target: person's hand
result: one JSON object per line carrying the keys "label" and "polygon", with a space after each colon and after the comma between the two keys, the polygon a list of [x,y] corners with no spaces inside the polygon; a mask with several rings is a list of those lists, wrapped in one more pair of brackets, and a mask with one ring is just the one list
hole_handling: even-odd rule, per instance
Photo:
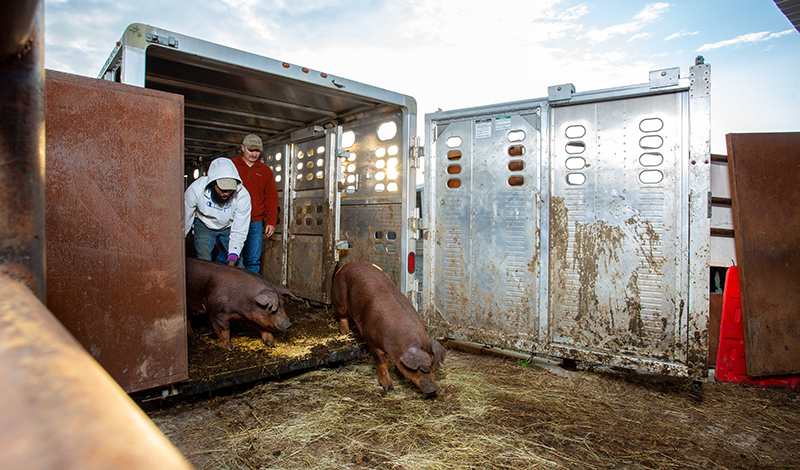
{"label": "person's hand", "polygon": [[275,226],[271,225],[267,225],[265,226],[265,230],[264,232],[267,238],[271,237],[275,232]]}
{"label": "person's hand", "polygon": [[228,266],[235,266],[236,262],[235,260],[228,260],[227,263]]}

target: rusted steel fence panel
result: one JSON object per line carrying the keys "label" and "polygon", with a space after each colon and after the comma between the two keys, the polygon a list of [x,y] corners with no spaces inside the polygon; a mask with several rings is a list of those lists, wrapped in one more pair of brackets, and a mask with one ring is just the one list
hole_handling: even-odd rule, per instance
{"label": "rusted steel fence panel", "polygon": [[736,244],[741,290],[747,375],[752,376],[779,375],[800,373],[800,254],[800,219],[797,214],[800,201],[800,133],[729,134],[727,138],[730,178],[733,188],[733,201]]}
{"label": "rusted steel fence panel", "polygon": [[43,302],[45,298],[44,183],[44,95],[43,42],[41,2],[3,2],[0,6],[0,74],[0,184],[3,188],[0,206],[0,272],[24,282]]}
{"label": "rusted steel fence panel", "polygon": [[47,71],[47,271],[49,308],[126,391],[135,391],[187,379],[188,373],[185,309],[183,210],[183,97],[104,81]]}
{"label": "rusted steel fence panel", "polygon": [[0,415],[0,452],[3,468],[39,470],[50,469],[187,469],[192,468],[151,421],[31,292],[19,283],[0,274],[0,395],[4,404]]}

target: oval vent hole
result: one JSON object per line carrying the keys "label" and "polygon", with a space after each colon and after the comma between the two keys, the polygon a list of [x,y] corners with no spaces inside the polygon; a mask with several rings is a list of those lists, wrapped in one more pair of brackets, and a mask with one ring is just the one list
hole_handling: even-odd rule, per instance
{"label": "oval vent hole", "polygon": [[520,160],[516,160],[514,161],[510,161],[508,164],[508,169],[511,171],[522,171],[524,168],[524,162]]}
{"label": "oval vent hole", "polygon": [[565,128],[565,136],[570,139],[578,139],[584,137],[586,133],[585,127],[581,125],[573,125]]}
{"label": "oval vent hole", "polygon": [[579,141],[571,141],[566,144],[566,152],[571,155],[583,153],[585,150],[586,146],[583,142]]}
{"label": "oval vent hole", "polygon": [[659,131],[663,128],[664,124],[662,120],[658,118],[649,118],[641,121],[639,127],[641,131],[646,133]]}

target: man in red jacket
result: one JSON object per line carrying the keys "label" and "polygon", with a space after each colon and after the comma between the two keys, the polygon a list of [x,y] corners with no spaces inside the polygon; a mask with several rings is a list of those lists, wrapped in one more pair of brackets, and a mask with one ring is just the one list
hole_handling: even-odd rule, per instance
{"label": "man in red jacket", "polygon": [[263,239],[262,236],[271,237],[275,231],[278,213],[278,195],[272,170],[259,159],[263,148],[262,140],[254,134],[248,134],[243,140],[241,147],[242,155],[232,159],[239,173],[242,183],[249,193],[251,198],[252,209],[248,235],[241,254],[245,268],[255,273],[259,274]]}

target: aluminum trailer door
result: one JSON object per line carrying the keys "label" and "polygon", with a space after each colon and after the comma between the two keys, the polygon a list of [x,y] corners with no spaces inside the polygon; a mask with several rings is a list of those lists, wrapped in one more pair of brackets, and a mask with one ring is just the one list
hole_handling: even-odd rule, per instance
{"label": "aluminum trailer door", "polygon": [[707,354],[710,129],[708,65],[700,64],[690,68],[692,79],[679,82],[678,68],[652,72],[650,84],[577,94],[570,84],[551,88],[548,98],[451,112],[439,112],[426,116],[426,140],[431,150],[426,173],[426,255],[422,316],[438,335],[478,343],[683,376],[699,377],[705,374]]}
{"label": "aluminum trailer door", "polygon": [[441,329],[444,336],[523,350],[534,348],[538,340],[539,257],[541,126],[541,117],[547,102],[525,104],[521,109],[514,105],[492,109],[484,109],[477,115],[446,117],[432,122],[429,164],[426,181],[428,207],[432,208],[429,236],[425,243],[424,288],[428,295],[424,303],[429,307],[426,322]]}

